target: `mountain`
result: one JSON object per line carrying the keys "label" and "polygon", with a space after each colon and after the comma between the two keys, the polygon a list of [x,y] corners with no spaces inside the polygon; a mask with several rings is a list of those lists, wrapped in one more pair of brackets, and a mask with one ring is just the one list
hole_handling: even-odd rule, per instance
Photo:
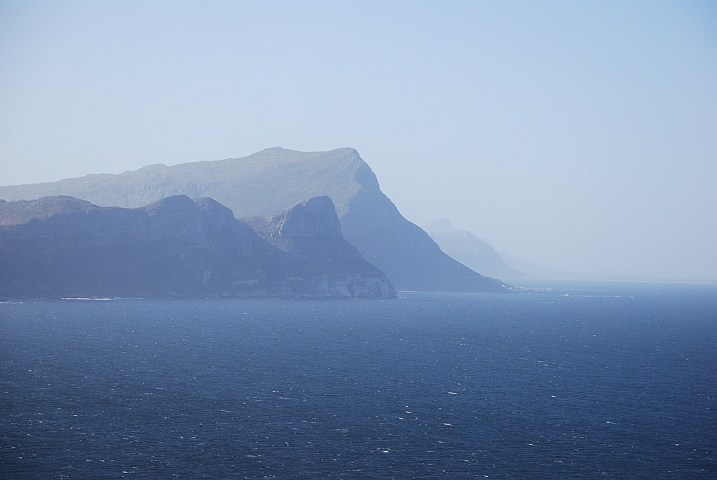
{"label": "mountain", "polygon": [[192,198],[211,197],[233,210],[236,218],[253,217],[285,209],[312,197],[329,196],[335,205],[344,237],[361,252],[364,258],[384,272],[397,288],[405,290],[494,292],[505,291],[500,281],[481,276],[443,253],[435,242],[420,228],[403,217],[389,198],[384,195],[373,172],[354,149],[346,148],[323,152],[307,153],[272,147],[244,158],[189,163],[172,166],[156,165],[116,175],[109,174],[93,175],[50,183],[0,187],[0,197],[10,200],[31,199],[52,195],[71,195],[103,206],[138,207],[172,195],[184,194]]}
{"label": "mountain", "polygon": [[657,277],[643,277],[611,275],[595,273],[566,272],[543,266],[534,264],[526,260],[520,259],[503,252],[498,252],[508,265],[525,273],[529,279],[542,280],[583,281],[636,282],[657,282],[680,283],[684,282],[693,283],[704,283],[704,280],[696,279],[684,279]]}
{"label": "mountain", "polygon": [[488,241],[474,236],[471,232],[454,229],[448,219],[440,219],[424,225],[424,229],[446,254],[465,265],[488,276],[502,278],[510,281],[533,280],[630,281],[655,281],[660,279],[648,278],[622,277],[594,274],[565,272],[537,265],[525,260],[514,257],[506,253],[497,251]]}
{"label": "mountain", "polygon": [[510,255],[504,252],[498,252],[501,257],[505,262],[509,266],[524,273],[529,278],[547,280],[591,280],[593,276],[586,274],[573,273],[565,272],[550,268],[534,264],[533,263]]}
{"label": "mountain", "polygon": [[231,210],[210,198],[191,199],[183,195],[167,197],[141,208],[100,207],[89,202],[66,196],[46,197],[31,201],[0,201],[0,295],[10,297],[367,297],[395,298],[395,290],[382,272],[362,258],[358,251],[342,238],[332,201],[327,197],[311,199],[279,214],[251,221],[275,226],[278,238],[288,240],[280,248],[265,240],[246,223],[236,220]]}
{"label": "mountain", "polygon": [[527,275],[507,265],[499,253],[489,244],[466,231],[454,229],[449,220],[442,219],[429,223],[423,227],[444,252],[454,259],[474,270],[491,277],[498,277],[506,279],[520,279],[527,278]]}
{"label": "mountain", "polygon": [[360,297],[395,297],[395,290],[382,272],[364,259],[357,249],[344,239],[334,205],[328,196],[314,198],[273,214],[240,220],[248,226],[264,240],[284,253],[283,262],[291,267],[286,271],[299,272],[280,281],[281,292],[302,292],[308,288],[308,292],[331,290],[343,296]]}

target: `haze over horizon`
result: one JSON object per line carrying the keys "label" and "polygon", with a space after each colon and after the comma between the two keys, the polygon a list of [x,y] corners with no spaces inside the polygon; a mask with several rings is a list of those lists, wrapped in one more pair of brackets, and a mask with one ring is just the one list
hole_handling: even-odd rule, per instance
{"label": "haze over horizon", "polygon": [[708,2],[410,2],[269,2],[213,3],[185,2],[0,2],[0,185],[43,182],[95,173],[119,173],[148,165],[239,158],[273,146],[311,152],[353,146],[376,173],[383,190],[406,218],[419,225],[449,217],[454,226],[490,240],[496,249],[557,270],[641,277],[717,280],[717,6]]}

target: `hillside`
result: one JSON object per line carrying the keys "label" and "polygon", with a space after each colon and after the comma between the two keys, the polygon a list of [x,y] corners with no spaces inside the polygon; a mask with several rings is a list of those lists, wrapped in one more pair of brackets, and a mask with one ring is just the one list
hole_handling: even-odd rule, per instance
{"label": "hillside", "polygon": [[435,242],[420,228],[403,217],[389,198],[384,195],[373,172],[354,149],[346,148],[323,152],[306,153],[272,147],[244,158],[190,163],[172,166],[156,165],[125,173],[93,175],[50,183],[0,187],[0,197],[7,200],[34,199],[51,195],[70,195],[102,206],[139,207],[169,196],[183,194],[192,198],[211,197],[232,210],[237,218],[252,217],[282,210],[313,197],[329,196],[335,205],[344,237],[361,252],[364,258],[384,272],[396,287],[403,290],[491,292],[505,291],[501,282],[478,274],[443,253]]}
{"label": "hillside", "polygon": [[[325,297],[393,298],[396,292],[382,272],[366,261],[341,235],[333,205],[328,197],[315,198],[283,212],[283,220],[294,227],[282,236],[289,239],[299,231],[301,242],[278,248],[262,238],[246,224],[235,219],[231,210],[209,198],[191,199],[183,195],[168,197],[140,208],[100,207],[85,201],[66,196],[46,197],[32,201],[0,202],[0,296],[11,297]],[[271,223],[276,216],[264,218],[264,223]],[[336,225],[332,232],[321,225]]]}

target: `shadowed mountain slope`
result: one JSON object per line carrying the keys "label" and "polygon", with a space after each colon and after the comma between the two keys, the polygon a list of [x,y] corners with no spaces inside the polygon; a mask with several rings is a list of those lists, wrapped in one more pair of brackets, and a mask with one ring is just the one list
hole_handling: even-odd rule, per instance
{"label": "shadowed mountain slope", "polygon": [[329,196],[334,202],[344,237],[361,252],[365,259],[383,271],[397,288],[406,290],[495,292],[505,290],[500,281],[481,276],[443,253],[435,242],[420,228],[403,217],[392,202],[381,191],[375,175],[354,149],[347,148],[324,152],[305,153],[277,148],[271,148],[243,158],[190,163],[171,166],[155,165],[117,175],[101,174],[41,184],[0,187],[0,199],[30,199],[48,195],[70,195],[104,206],[138,207],[171,195],[183,194],[193,198],[208,196],[231,208],[237,218],[253,217],[281,210],[316,196]]}
{"label": "shadowed mountain slope", "polygon": [[231,210],[209,198],[193,200],[183,195],[168,197],[141,208],[100,207],[72,197],[46,197],[32,201],[0,202],[0,295],[12,297],[243,297],[395,297],[395,291],[382,272],[370,264],[338,234],[317,228],[317,224],[338,225],[338,218],[328,197],[308,201],[321,205],[309,223],[300,215],[286,214],[286,221],[302,232],[304,241],[322,246],[320,253],[295,246],[279,249],[260,237],[247,225],[236,220]]}

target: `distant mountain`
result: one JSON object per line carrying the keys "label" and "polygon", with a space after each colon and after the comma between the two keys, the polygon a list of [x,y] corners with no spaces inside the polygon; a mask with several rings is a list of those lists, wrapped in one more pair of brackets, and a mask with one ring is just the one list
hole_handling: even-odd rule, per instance
{"label": "distant mountain", "polygon": [[506,279],[520,279],[527,278],[526,274],[510,267],[494,249],[491,245],[473,235],[469,231],[455,230],[448,219],[442,219],[424,225],[424,229],[446,254],[470,268],[484,275]]}
{"label": "distant mountain", "polygon": [[581,274],[565,272],[535,264],[531,262],[512,256],[504,252],[497,252],[508,266],[525,274],[528,278],[548,280],[589,280],[593,276],[586,274]]}
{"label": "distant mountain", "polygon": [[364,258],[384,272],[396,287],[404,290],[496,292],[505,290],[500,281],[481,276],[443,253],[435,242],[420,228],[403,217],[392,202],[382,193],[375,175],[355,150],[347,148],[324,152],[305,153],[277,148],[271,148],[244,158],[190,163],[173,166],[155,165],[117,175],[101,174],[41,184],[0,187],[0,197],[10,200],[33,199],[50,195],[71,195],[99,205],[135,208],[172,195],[184,194],[192,198],[208,196],[231,208],[237,218],[258,216],[281,210],[313,197],[329,196],[335,205],[344,237],[362,253]]}
{"label": "distant mountain", "polygon": [[542,280],[588,281],[607,281],[630,282],[657,282],[680,283],[684,282],[693,283],[715,283],[699,279],[687,279],[656,277],[643,277],[612,275],[607,274],[566,272],[534,264],[528,261],[518,258],[512,256],[503,252],[498,252],[508,265],[527,274],[529,279]]}
{"label": "distant mountain", "polygon": [[361,297],[395,298],[395,290],[382,272],[368,262],[342,237],[333,204],[328,197],[315,198],[297,205],[286,211],[250,222],[272,228],[272,242],[264,239],[245,223],[236,220],[231,210],[209,198],[192,199],[183,195],[168,197],[141,208],[99,207],[89,202],[66,196],[46,197],[32,201],[0,201],[0,295],[7,297]]}
{"label": "distant mountain", "polygon": [[496,250],[487,240],[476,237],[470,232],[455,229],[448,219],[440,219],[427,224],[423,227],[444,252],[456,260],[476,271],[491,277],[499,277],[508,281],[533,280],[626,281],[659,281],[665,279],[629,277],[595,274],[566,272],[538,265]]}

